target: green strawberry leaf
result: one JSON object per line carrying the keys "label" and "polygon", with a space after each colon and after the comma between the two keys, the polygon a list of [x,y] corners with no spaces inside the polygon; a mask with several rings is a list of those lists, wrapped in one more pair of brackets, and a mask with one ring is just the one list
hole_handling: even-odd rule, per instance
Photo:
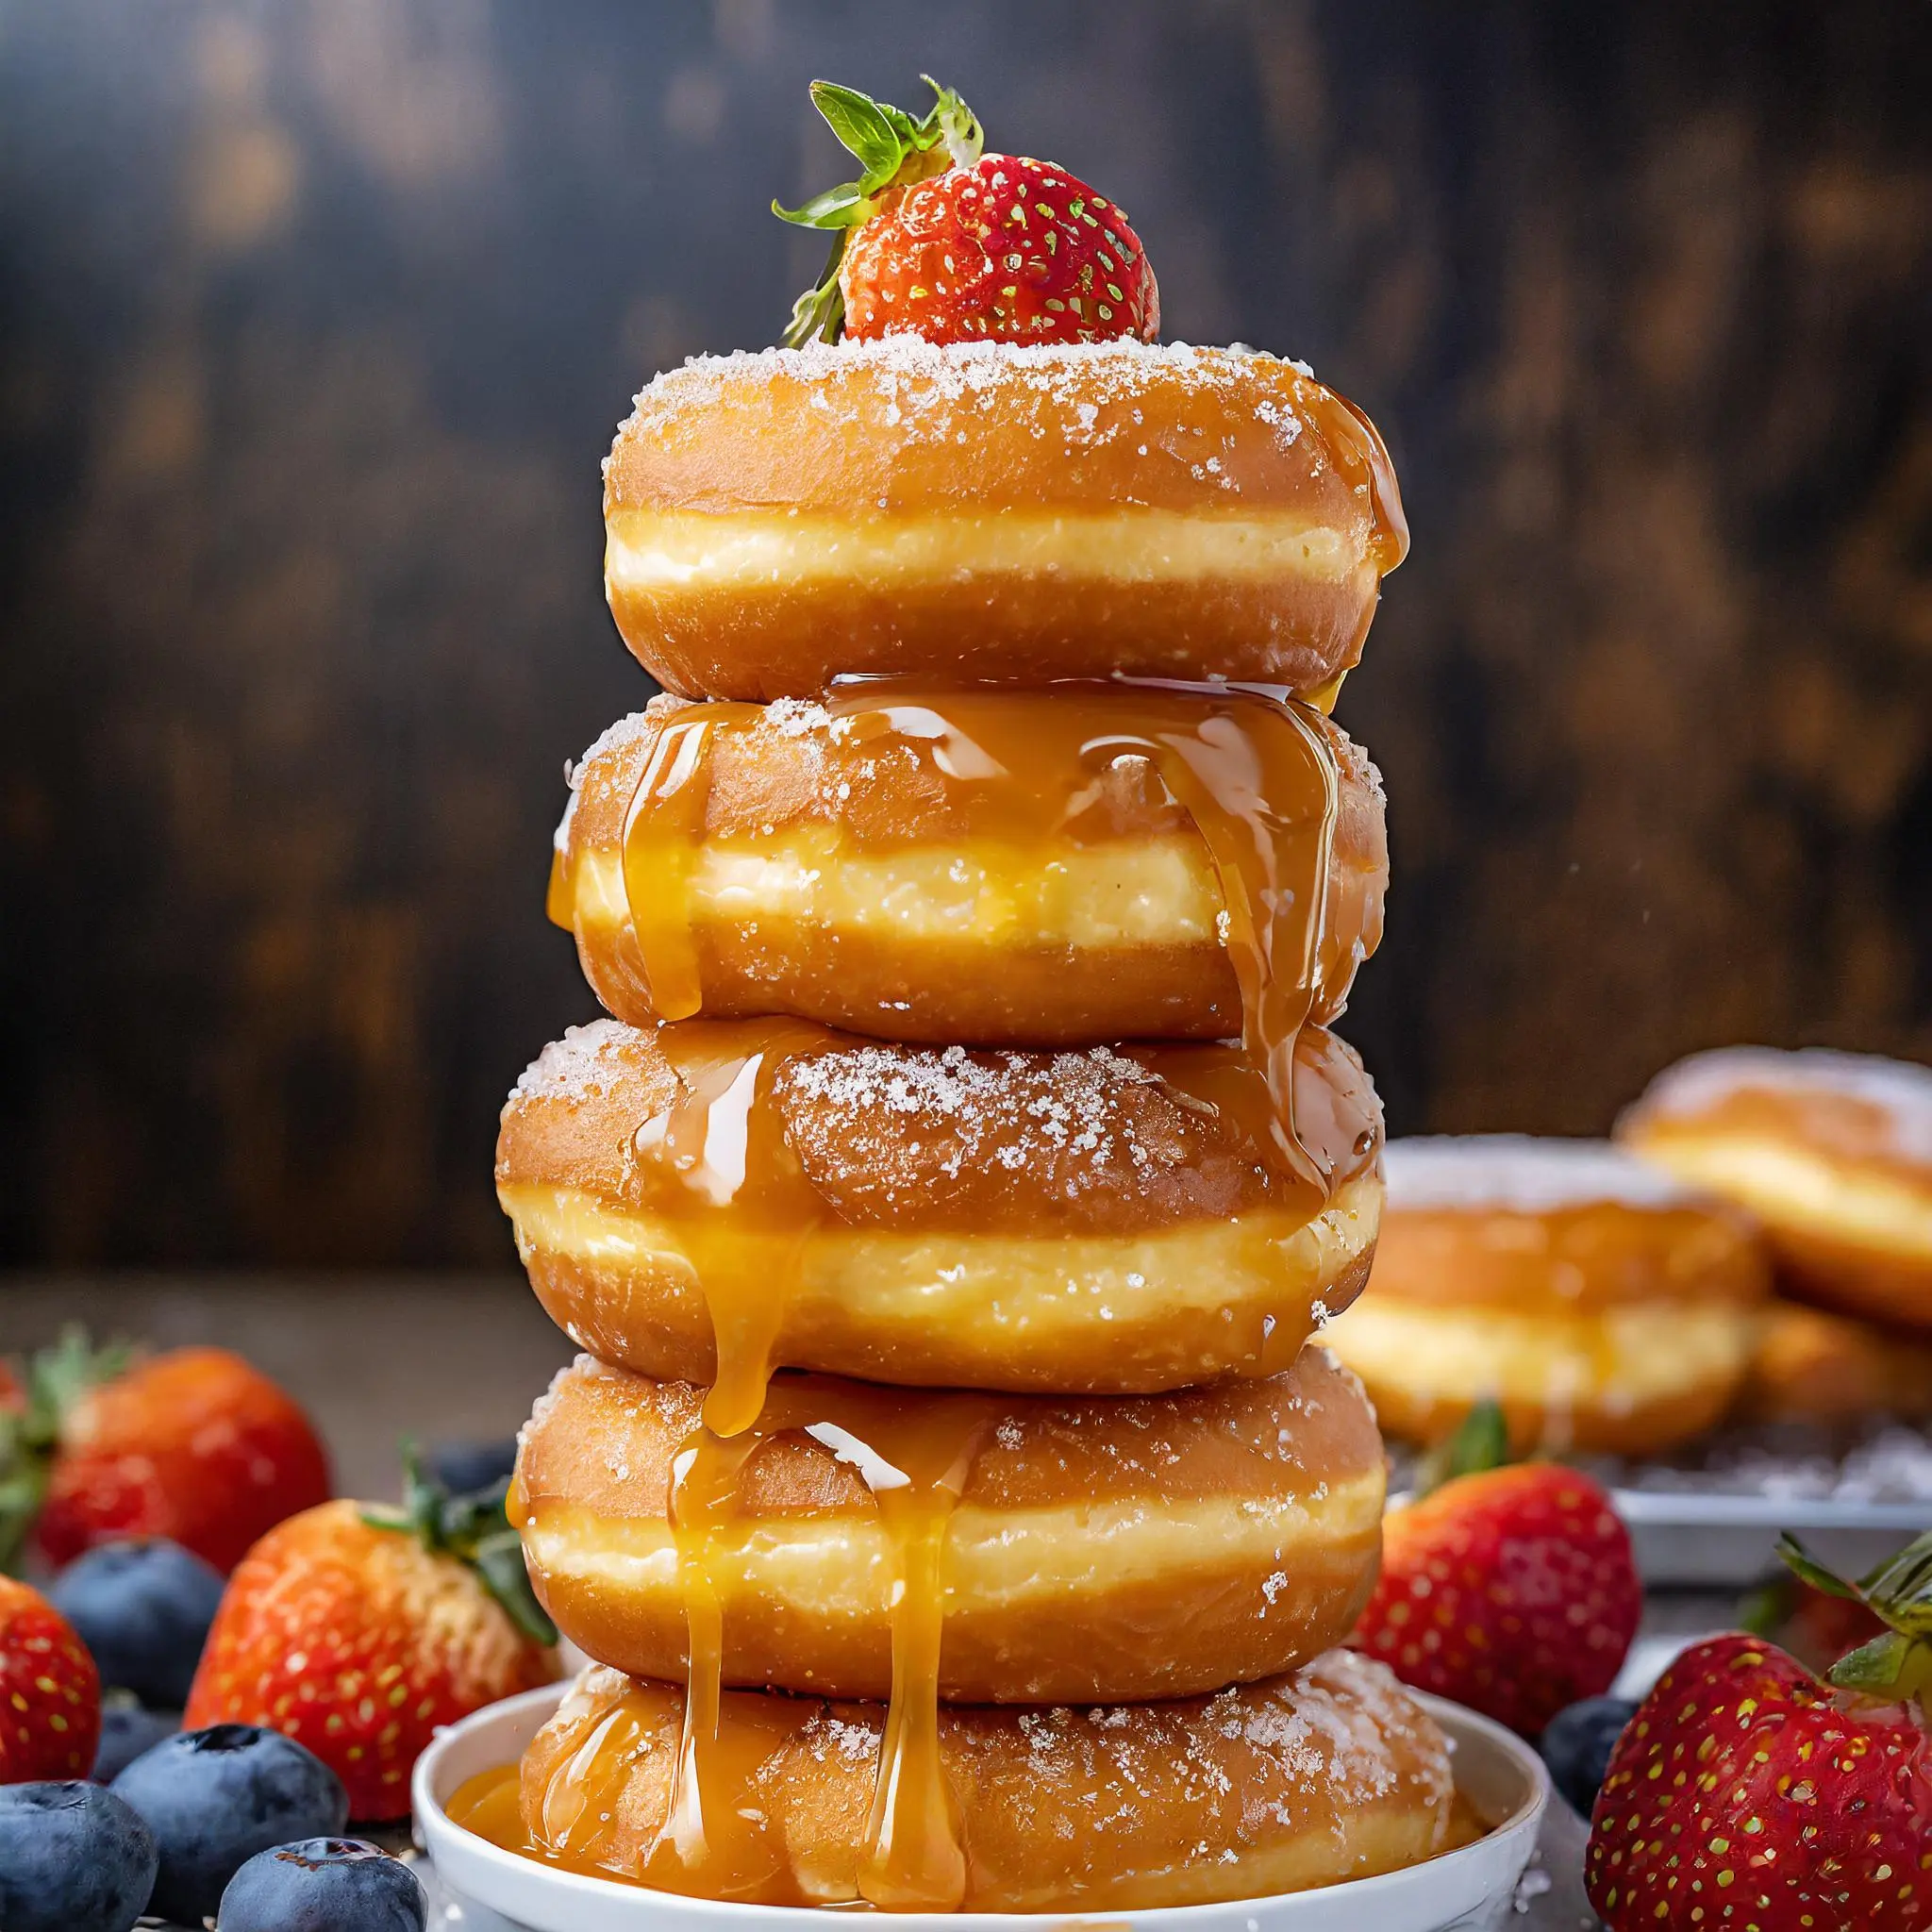
{"label": "green strawberry leaf", "polygon": [[1857,1588],[1864,1601],[1895,1628],[1918,1637],[1932,1637],[1932,1532],[1926,1532],[1860,1579]]}
{"label": "green strawberry leaf", "polygon": [[1780,1537],[1776,1553],[1802,1580],[1826,1594],[1861,1603],[1890,1626],[1887,1632],[1847,1654],[1826,1672],[1827,1681],[1840,1688],[1901,1699],[1924,1696],[1932,1687],[1932,1532],[1927,1532],[1854,1583],[1846,1581],[1809,1555],[1792,1535]]}
{"label": "green strawberry leaf", "polygon": [[884,192],[974,163],[983,150],[984,133],[977,117],[957,92],[922,75],[936,95],[933,105],[917,120],[902,109],[835,83],[815,79],[809,88],[812,101],[837,138],[862,164],[861,178],[822,192],[793,209],[773,200],[772,213],[791,225],[833,233],[828,261],[818,282],[797,298],[780,341],[792,348],[815,340],[837,341],[844,325],[844,301],[839,280],[846,232],[872,218]]}
{"label": "green strawberry leaf", "polygon": [[864,193],[859,183],[846,183],[818,193],[796,209],[787,209],[774,199],[771,205],[771,211],[781,220],[801,226],[824,229],[841,229],[856,225],[867,218],[873,210],[873,202]]}
{"label": "green strawberry leaf", "polygon": [[401,1446],[405,1491],[403,1507],[366,1505],[359,1511],[363,1523],[384,1531],[413,1536],[427,1552],[458,1560],[474,1570],[487,1591],[526,1638],[548,1648],[558,1641],[558,1631],[536,1598],[524,1558],[520,1536],[508,1521],[507,1503],[509,1482],[507,1478],[480,1491],[454,1496],[424,1468],[416,1443],[406,1441]]}
{"label": "green strawberry leaf", "polygon": [[1910,1669],[1911,1656],[1916,1647],[1913,1640],[1903,1633],[1889,1631],[1844,1655],[1828,1672],[1829,1681],[1838,1687],[1878,1694],[1896,1692]]}
{"label": "green strawberry leaf", "polygon": [[64,1326],[57,1342],[13,1367],[23,1399],[19,1407],[0,1410],[0,1574],[15,1574],[45,1498],[51,1469],[68,1414],[91,1390],[125,1372],[134,1356],[131,1345],[117,1340],[96,1350],[83,1326],[72,1324]]}
{"label": "green strawberry leaf", "polygon": [[810,82],[810,99],[838,140],[859,160],[868,179],[883,184],[896,171],[912,142],[908,137],[915,131],[908,118],[895,108],[889,112],[864,93],[820,78]]}
{"label": "green strawberry leaf", "polygon": [[1414,1493],[1420,1497],[1453,1480],[1502,1467],[1510,1459],[1507,1418],[1500,1405],[1491,1399],[1476,1403],[1453,1435],[1419,1459],[1415,1472]]}
{"label": "green strawberry leaf", "polygon": [[482,1577],[487,1589],[525,1637],[546,1648],[555,1646],[558,1640],[558,1630],[537,1598],[529,1577],[520,1537],[507,1526],[504,1530],[476,1543],[469,1559]]}

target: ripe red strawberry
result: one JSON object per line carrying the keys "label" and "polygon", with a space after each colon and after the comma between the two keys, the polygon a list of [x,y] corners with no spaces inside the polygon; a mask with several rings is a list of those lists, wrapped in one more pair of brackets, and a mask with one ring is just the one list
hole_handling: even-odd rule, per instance
{"label": "ripe red strawberry", "polygon": [[68,1622],[36,1591],[14,1579],[0,1576],[0,1784],[82,1779],[91,1772],[99,1738],[101,1711],[99,1676],[92,1658]]}
{"label": "ripe red strawberry", "polygon": [[1535,1463],[1457,1476],[1385,1520],[1382,1572],[1350,1643],[1383,1661],[1409,1685],[1465,1704],[1525,1736],[1535,1736],[1567,1705],[1607,1691],[1616,1676],[1640,1622],[1643,1594],[1628,1533],[1600,1486],[1560,1465]]}
{"label": "ripe red strawberry", "polygon": [[1884,1633],[1840,1659],[1824,1682],[1757,1637],[1724,1635],[1692,1647],[1671,1666],[1621,1737],[1596,1801],[1585,1865],[1589,1897],[1613,1932],[1756,1926],[1762,1932],[1857,1926],[1874,1932],[1907,1932],[1932,1925],[1932,1746],[1924,1702],[1932,1683],[1932,1533],[1854,1586],[1817,1567],[1789,1538],[1780,1551],[1813,1586],[1866,1605],[1888,1625]]}
{"label": "ripe red strawberry", "polygon": [[215,1348],[183,1348],[125,1368],[125,1351],[92,1352],[77,1330],[27,1366],[25,1406],[0,1418],[0,1548],[15,1546],[29,1521],[45,1559],[58,1567],[99,1541],[135,1535],[171,1538],[225,1573],[272,1524],[325,1498],[331,1492],[326,1456],[308,1418],[286,1393],[239,1357]]}
{"label": "ripe red strawberry", "polygon": [[937,343],[982,340],[1057,343],[1158,337],[1158,290],[1141,244],[1120,208],[1056,164],[1006,154],[983,155],[980,125],[958,94],[928,80],[938,99],[922,121],[855,91],[816,80],[811,97],[839,139],[862,162],[863,175],[791,211],[773,204],[783,220],[834,232],[830,260],[819,284],[799,300],[785,338],[788,345],[846,334],[860,341],[907,332]]}
{"label": "ripe red strawberry", "polygon": [[321,1506],[278,1525],[258,1543],[230,1578],[187,1702],[186,1728],[231,1722],[269,1725],[295,1739],[329,1764],[348,1790],[351,1817],[377,1822],[408,1815],[411,1768],[437,1730],[491,1703],[555,1678],[554,1632],[531,1593],[518,1541],[505,1518],[502,1484],[487,1495],[454,1499],[424,1481],[411,1463],[406,1510],[381,1512],[344,1500]]}

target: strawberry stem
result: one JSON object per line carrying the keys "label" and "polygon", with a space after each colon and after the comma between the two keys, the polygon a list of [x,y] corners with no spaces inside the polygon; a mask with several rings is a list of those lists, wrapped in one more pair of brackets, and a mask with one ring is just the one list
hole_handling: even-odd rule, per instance
{"label": "strawberry stem", "polygon": [[1898,1700],[1925,1699],[1932,1690],[1932,1531],[1928,1531],[1856,1581],[1845,1580],[1814,1557],[1789,1533],[1778,1540],[1777,1555],[1801,1579],[1826,1594],[1861,1603],[1890,1626],[1887,1632],[1846,1654],[1825,1674],[1837,1687]]}
{"label": "strawberry stem", "polygon": [[1452,1436],[1418,1460],[1413,1492],[1420,1497],[1459,1477],[1483,1473],[1504,1466],[1509,1459],[1507,1422],[1502,1407],[1491,1399],[1475,1404]]}
{"label": "strawberry stem", "polygon": [[833,240],[820,280],[797,298],[781,341],[792,348],[813,340],[838,341],[845,315],[840,277],[847,232],[877,213],[881,198],[890,192],[976,161],[983,148],[983,128],[958,93],[922,75],[937,98],[918,121],[899,108],[832,82],[814,79],[809,90],[812,102],[841,142],[862,164],[859,177],[816,194],[797,208],[787,209],[774,199],[772,212],[793,225],[831,231]]}
{"label": "strawberry stem", "polygon": [[45,1499],[51,1468],[68,1415],[90,1391],[122,1374],[134,1357],[132,1347],[117,1340],[96,1350],[80,1324],[65,1325],[57,1342],[15,1367],[20,1402],[0,1411],[0,1574],[14,1574]]}
{"label": "strawberry stem", "polygon": [[531,1588],[520,1538],[507,1518],[508,1477],[482,1491],[454,1496],[424,1468],[416,1443],[406,1441],[401,1445],[405,1488],[402,1507],[368,1506],[361,1510],[362,1520],[374,1528],[413,1536],[426,1551],[457,1560],[475,1571],[486,1590],[525,1637],[546,1648],[558,1643],[558,1632]]}

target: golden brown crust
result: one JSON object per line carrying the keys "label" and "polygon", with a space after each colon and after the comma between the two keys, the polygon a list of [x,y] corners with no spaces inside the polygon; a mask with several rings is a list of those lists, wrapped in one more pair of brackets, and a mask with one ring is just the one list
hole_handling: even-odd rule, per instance
{"label": "golden brown crust", "polygon": [[[1394,1870],[1436,1854],[1447,1841],[1453,1788],[1447,1746],[1438,1727],[1380,1665],[1338,1650],[1292,1675],[1196,1700],[1086,1709],[950,1708],[940,1713],[941,1767],[959,1807],[968,1867],[962,1909],[988,1911],[1129,1910],[1274,1894]],[[883,1721],[880,1707],[727,1692],[723,1720],[767,1820],[774,1872],[756,1902],[828,1905],[857,1899]],[[521,1778],[525,1824],[541,1845],[546,1817],[578,1820],[594,1793],[597,1862],[608,1874],[634,1878],[658,1839],[667,1814],[683,1708],[678,1690],[591,1670],[525,1755]]]}
{"label": "golden brown crust", "polygon": [[[1241,1028],[1240,988],[1214,919],[1223,902],[1205,841],[1144,760],[1120,759],[1100,774],[1082,816],[1084,850],[1103,896],[1114,860],[1113,899],[1138,890],[1131,867],[1153,853],[1203,891],[1202,916],[1154,938],[1084,937],[1031,924],[1046,907],[1010,911],[995,931],[984,920],[934,919],[924,936],[842,923],[831,912],[798,918],[771,906],[692,905],[691,930],[707,1016],[726,1018],[783,1012],[897,1041],[1058,1046],[1101,1040],[1233,1038]],[[888,841],[895,858],[944,867],[965,833],[960,801],[906,739],[868,735],[868,783],[854,787],[828,755],[829,716],[818,706],[779,704],[717,738],[705,800],[703,843],[728,863],[782,862],[802,830],[810,866],[830,874],[870,844]],[[636,1025],[658,1017],[627,907],[611,888],[621,875],[626,813],[665,728],[691,708],[681,699],[661,696],[606,733],[572,772],[572,801],[558,834],[560,916],[573,926],[586,977],[607,1010]],[[1388,861],[1382,785],[1374,765],[1337,725],[1310,715],[1334,756],[1340,783],[1312,1019],[1324,1024],[1341,1012],[1357,968],[1379,944]],[[1065,848],[1041,839],[1036,850],[1001,856],[1026,878],[1065,861]]]}
{"label": "golden brown crust", "polygon": [[1757,1303],[1770,1291],[1768,1261],[1754,1224],[1715,1198],[1694,1193],[1605,1142],[1503,1135],[1401,1139],[1386,1150],[1389,1190],[1374,1280],[1379,1297],[1444,1308],[1487,1307],[1525,1315],[1541,1312],[1560,1318],[1648,1303]]}
{"label": "golden brown crust", "polygon": [[1699,1208],[1659,1209],[1601,1203],[1535,1213],[1504,1209],[1402,1211],[1391,1204],[1384,1209],[1374,1285],[1383,1298],[1446,1307],[1491,1307],[1566,1314],[1683,1299],[1747,1305],[1763,1299],[1769,1289],[1768,1260],[1753,1229],[1734,1214]]}
{"label": "golden brown crust", "polygon": [[[961,1702],[1136,1700],[1194,1694],[1290,1670],[1345,1639],[1374,1580],[1385,1482],[1381,1443],[1360,1386],[1321,1350],[1307,1350],[1285,1375],[1154,1398],[988,1397],[973,1469],[947,1528],[941,1695]],[[559,1627],[589,1656],[636,1675],[680,1679],[685,1670],[685,1630],[667,1508],[675,1457],[698,1427],[704,1391],[605,1369],[587,1357],[559,1377],[522,1437],[516,1506],[535,1584]],[[749,1458],[708,1569],[723,1600],[725,1682],[841,1696],[884,1696],[891,1685],[889,1545],[874,1497],[852,1464],[810,1438],[789,1431],[763,1441]],[[896,1432],[918,1430],[927,1395],[875,1394],[824,1378],[786,1378],[785,1397],[802,1414],[824,1389],[826,1419],[843,1418],[856,1391],[871,1447],[893,1462]]]}
{"label": "golden brown crust", "polygon": [[[904,1048],[858,1040],[797,1023],[689,1022],[650,1034],[602,1020],[547,1049],[505,1108],[497,1188],[537,1294],[558,1324],[593,1355],[649,1374],[753,1388],[762,1361],[902,1385],[1116,1393],[1149,1392],[1287,1368],[1322,1315],[1348,1305],[1367,1276],[1380,1208],[1379,1110],[1358,1061],[1336,1037],[1309,1028],[1299,1039],[1292,1091],[1299,1143],[1328,1179],[1322,1189],[1292,1179],[1264,1144],[1273,1104],[1237,1048],[1200,1045],[1054,1055]],[[742,1184],[695,1150],[752,1148]],[[698,1095],[755,1096],[749,1129],[727,1104],[715,1121]],[[774,1074],[751,1077],[758,1042],[780,1038]]]}
{"label": "golden brown crust", "polygon": [[[1198,1098],[1239,1056],[1220,1046],[1025,1054],[908,1047],[811,1030],[811,1047],[791,1057],[773,1090],[787,1143],[808,1183],[844,1228],[1128,1236],[1305,1204],[1255,1138],[1253,1122]],[[641,1151],[640,1131],[661,1118],[684,1091],[666,1044],[675,1040],[742,1041],[751,1051],[761,1034],[728,1023],[693,1022],[660,1030],[603,1021],[572,1030],[527,1069],[503,1110],[495,1175],[500,1189],[534,1185],[579,1191],[615,1208],[679,1212],[688,1200]],[[1373,1169],[1379,1150],[1380,1108],[1357,1055],[1334,1034],[1308,1028],[1296,1045],[1296,1112],[1303,1142],[1338,1182]]]}
{"label": "golden brown crust", "polygon": [[661,684],[683,694],[758,700],[820,692],[834,675],[889,671],[955,681],[1133,675],[1253,679],[1312,691],[1356,662],[1384,572],[1401,559],[1407,536],[1386,452],[1365,417],[1287,362],[1247,351],[1118,343],[1074,349],[924,344],[900,336],[879,342],[701,359],[655,379],[620,432],[606,472],[607,591],[625,640]]}
{"label": "golden brown crust", "polygon": [[[1585,1395],[1560,1404],[1495,1392],[1482,1398],[1502,1409],[1511,1456],[1580,1454],[1648,1459],[1699,1441],[1727,1418],[1735,1399],[1735,1378],[1705,1381],[1657,1399],[1612,1405]],[[1453,1439],[1477,1405],[1468,1398],[1442,1396],[1428,1389],[1377,1378],[1373,1387],[1373,1403],[1379,1425],[1388,1439],[1432,1447]]]}
{"label": "golden brown crust", "polygon": [[1799,1422],[1824,1424],[1863,1422],[1882,1414],[1918,1421],[1932,1415],[1932,1344],[1910,1335],[1779,1300],[1761,1311],[1750,1371],[1738,1408],[1742,1419],[1770,1423]]}

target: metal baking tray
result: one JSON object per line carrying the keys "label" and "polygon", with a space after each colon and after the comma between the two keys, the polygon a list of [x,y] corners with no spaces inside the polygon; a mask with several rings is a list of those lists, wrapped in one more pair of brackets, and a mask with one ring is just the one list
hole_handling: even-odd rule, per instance
{"label": "metal baking tray", "polygon": [[[1631,1531],[1643,1578],[1654,1587],[1741,1590],[1782,1571],[1773,1552],[1779,1534],[1789,1530],[1840,1573],[1857,1574],[1932,1525],[1932,1434],[1894,1423],[1876,1423],[1863,1431],[1833,1434],[1798,1426],[1725,1432],[1681,1458],[1646,1463],[1578,1457],[1579,1464],[1606,1484]],[[1407,1488],[1407,1458],[1396,1454],[1391,1490]]]}

